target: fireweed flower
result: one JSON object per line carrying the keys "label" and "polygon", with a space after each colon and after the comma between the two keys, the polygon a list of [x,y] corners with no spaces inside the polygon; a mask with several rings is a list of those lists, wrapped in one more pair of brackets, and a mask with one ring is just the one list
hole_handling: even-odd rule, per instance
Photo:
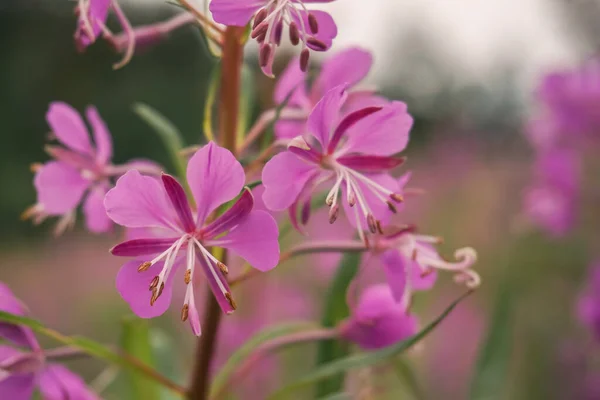
{"label": "fireweed flower", "polygon": [[246,26],[254,18],[251,35],[260,44],[259,57],[259,63],[264,73],[268,76],[273,76],[272,68],[275,50],[281,43],[284,25],[288,27],[290,41],[294,46],[300,43],[302,48],[299,63],[300,68],[305,72],[307,68],[310,54],[309,49],[316,51],[325,51],[331,47],[333,39],[337,36],[337,28],[333,19],[328,13],[316,10],[308,10],[304,3],[326,3],[334,0],[211,0],[210,9],[216,22],[233,26]]}
{"label": "fireweed flower", "polygon": [[349,100],[345,105],[345,109],[352,108],[353,103],[360,98],[363,102],[368,101],[374,105],[381,103],[382,99],[374,95],[369,91],[350,90],[353,87],[363,80],[368,73],[372,65],[373,59],[369,51],[356,47],[351,47],[333,55],[323,62],[321,69],[313,84],[308,89],[307,84],[308,77],[306,72],[301,70],[297,59],[292,59],[277,82],[274,92],[274,104],[282,104],[289,97],[288,101],[278,120],[275,124],[275,134],[278,139],[291,139],[304,133],[306,125],[306,118],[325,93],[337,86],[347,83],[349,90]]}
{"label": "fireweed flower", "polygon": [[375,285],[368,288],[362,293],[357,306],[353,309],[349,318],[341,323],[338,329],[342,337],[357,344],[364,349],[373,350],[384,348],[406,339],[418,332],[418,320],[410,314],[405,306],[396,302],[388,286],[384,285]]}
{"label": "fireweed flower", "polygon": [[600,340],[600,262],[597,261],[590,269],[587,286],[581,295],[577,304],[577,316],[582,323],[591,330],[597,340]]}
{"label": "fireweed flower", "polygon": [[187,171],[187,179],[197,206],[193,212],[188,202],[183,187],[171,176],[163,174],[160,181],[142,175],[136,170],[129,171],[118,180],[116,186],[107,193],[104,202],[107,214],[115,223],[130,228],[160,229],[170,237],[154,237],[129,240],[114,247],[111,251],[116,256],[149,257],[144,260],[130,261],[122,267],[117,277],[117,290],[135,313],[142,318],[151,318],[162,314],[169,307],[175,273],[180,266],[185,264],[185,272],[183,280],[187,286],[181,316],[182,321],[189,320],[194,334],[201,335],[200,322],[194,298],[194,279],[197,275],[195,267],[199,264],[222,310],[226,313],[232,313],[236,308],[226,277],[228,273],[228,267],[212,255],[207,247],[222,247],[241,257],[254,267],[264,272],[275,267],[279,259],[278,228],[273,218],[267,212],[253,209],[253,197],[249,190],[245,189],[236,203],[212,222],[207,218],[221,205],[235,198],[243,188],[245,177],[243,168],[231,152],[210,142],[195,153],[189,161]]}
{"label": "fireweed flower", "polygon": [[[0,323],[0,338],[23,348],[19,349],[4,344],[0,346],[0,398],[14,400],[28,400],[32,398],[34,390],[38,387],[44,399],[69,399],[96,400],[100,398],[89,389],[81,378],[59,364],[46,362],[52,354],[41,349],[32,331],[28,328],[4,323]],[[27,314],[27,310],[6,285],[0,282],[0,310],[23,316]]]}
{"label": "fireweed flower", "polygon": [[534,168],[534,180],[530,186],[525,192],[524,203],[525,212],[534,223],[555,237],[563,236],[571,230],[575,223],[577,212],[577,204],[579,197],[579,176],[580,176],[578,155],[575,151],[568,149],[553,149],[538,156]]}
{"label": "fireweed flower", "polygon": [[392,156],[406,148],[412,121],[404,103],[395,101],[385,105],[361,108],[342,117],[340,110],[347,98],[346,86],[342,85],[330,90],[316,105],[307,120],[307,134],[290,140],[287,151],[274,156],[264,167],[262,177],[265,188],[263,199],[267,207],[273,210],[281,210],[289,208],[292,221],[298,229],[297,208],[302,203],[302,223],[306,223],[309,219],[311,195],[322,185],[328,182],[333,183],[326,197],[326,202],[330,209],[329,218],[331,224],[337,219],[340,201],[351,223],[357,227],[361,239],[369,244],[362,229],[369,229],[373,234],[381,230],[381,224],[386,222],[402,201],[398,182],[389,174],[390,170],[402,164],[403,158]]}
{"label": "fireweed flower", "polygon": [[147,173],[158,174],[161,169],[153,162],[142,160],[132,161],[123,165],[115,165],[111,164],[112,152],[112,139],[106,126],[95,107],[87,107],[86,116],[91,126],[94,143],[91,142],[87,127],[78,112],[66,103],[53,102],[46,115],[47,121],[52,130],[52,134],[62,146],[47,146],[46,150],[55,160],[42,165],[34,165],[35,174],[34,183],[37,193],[37,203],[24,212],[23,218],[32,217],[35,223],[40,223],[49,216],[60,216],[55,232],[59,234],[74,224],[77,206],[82,202],[87,227],[90,231],[99,233],[109,231],[112,225],[105,213],[103,203],[104,195],[112,187],[111,179],[134,167]]}

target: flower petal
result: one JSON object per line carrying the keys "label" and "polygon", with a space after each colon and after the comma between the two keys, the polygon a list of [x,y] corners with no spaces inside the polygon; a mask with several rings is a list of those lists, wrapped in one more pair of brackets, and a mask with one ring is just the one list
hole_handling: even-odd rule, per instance
{"label": "flower petal", "polygon": [[34,374],[14,374],[0,381],[0,393],[3,399],[18,400],[30,400],[33,396],[33,390],[34,392],[36,378]]}
{"label": "flower petal", "polygon": [[[19,326],[7,323],[0,323],[0,338],[8,340],[20,346],[32,348],[34,350],[39,348],[38,343],[31,329],[23,326]],[[8,286],[1,282],[0,283],[0,310],[6,312],[21,316],[27,315],[27,309],[23,303],[15,296]]]}
{"label": "flower petal", "polygon": [[[227,280],[214,264],[204,256],[197,253],[197,259],[202,268],[210,288],[222,311],[227,314],[234,313],[235,309],[227,297],[227,294],[232,295]],[[191,303],[189,307],[192,307]]]}
{"label": "flower petal", "polygon": [[290,106],[310,107],[310,101],[307,96],[306,89],[306,81],[307,77],[306,73],[300,69],[299,57],[293,57],[286,68],[280,76],[275,86],[274,93],[274,100],[276,104],[282,104],[292,91],[293,93],[287,103],[288,108]]}
{"label": "flower petal", "polygon": [[[334,39],[337,35],[338,31],[335,22],[329,13],[318,10],[311,10],[308,12],[316,18],[318,26],[318,33],[311,35],[325,45],[324,49],[320,46],[312,46],[308,41],[307,46],[316,51],[324,51],[330,48]],[[298,10],[303,19],[303,23],[301,23],[297,13],[292,13],[292,18],[299,27],[302,26],[309,27],[308,14],[305,10]]]}
{"label": "flower petal", "polygon": [[96,161],[101,165],[108,163],[112,157],[113,148],[112,147],[112,139],[109,131],[105,123],[101,118],[96,108],[91,106],[86,109],[86,116],[91,126],[96,147]]}
{"label": "flower petal", "polygon": [[[362,182],[358,182],[358,187],[375,218],[381,222],[384,227],[389,221],[393,213],[390,210],[386,202],[375,196],[371,190]],[[398,193],[399,189],[398,184],[394,178],[387,174],[379,174],[377,175],[365,175],[366,177],[394,193]],[[356,227],[356,220],[354,216],[354,211],[349,205],[345,199],[343,203],[344,209],[351,224]],[[361,208],[358,208],[360,218],[363,229],[367,229],[368,224],[362,212]],[[346,197],[346,185],[342,184],[342,189],[344,193],[344,200]],[[402,204],[394,204],[399,211],[402,207]],[[353,207],[360,207],[358,203]]]}
{"label": "flower petal", "polygon": [[335,150],[344,134],[351,128],[357,124],[362,120],[379,111],[382,110],[382,106],[370,106],[352,112],[345,115],[338,125],[337,125],[329,143],[327,149],[330,154]]}
{"label": "flower petal", "polygon": [[67,164],[56,161],[52,161],[43,165],[36,173],[34,180],[34,184],[37,192],[38,202],[44,206],[44,212],[50,215],[62,215],[76,208],[83,196],[90,183],[87,179],[83,178],[77,170]]}
{"label": "flower petal", "polygon": [[307,124],[307,132],[315,137],[320,143],[323,149],[327,148],[331,136],[335,127],[338,125],[340,117],[340,110],[347,97],[346,86],[341,85],[329,90],[316,105],[308,117]]}
{"label": "flower petal", "polygon": [[252,211],[243,222],[224,236],[216,240],[207,241],[207,244],[227,248],[233,253],[245,259],[253,267],[261,271],[267,271],[275,267],[279,260],[280,253],[278,239],[278,228],[276,223],[272,216],[264,211]]}
{"label": "flower petal", "polygon": [[381,172],[395,168],[404,163],[405,158],[401,157],[376,156],[366,155],[358,155],[349,155],[340,157],[336,159],[339,163],[356,171],[372,173]]}
{"label": "flower petal", "polygon": [[104,202],[107,215],[117,224],[131,228],[157,227],[170,229],[179,233],[182,232],[177,216],[163,187],[157,179],[142,175],[136,170],[130,170],[117,180],[116,186],[106,194]]}
{"label": "flower petal", "polygon": [[140,238],[136,239],[133,239],[120,243],[112,248],[110,251],[112,255],[119,256],[132,257],[145,256],[153,254],[159,254],[165,251],[175,243],[180,238]]}
{"label": "flower petal", "polygon": [[360,121],[347,131],[346,137],[349,139],[344,147],[344,152],[349,153],[356,152],[365,154],[386,156],[395,154],[405,149],[408,143],[409,137],[409,132],[413,123],[412,117],[408,114],[406,106],[403,102],[395,101],[387,105],[380,111]]}
{"label": "flower petal", "polygon": [[44,399],[53,400],[71,399],[74,400],[99,400],[99,397],[90,389],[86,385],[82,378],[69,370],[60,364],[49,364],[42,372],[39,376],[39,387]]}
{"label": "flower petal", "polygon": [[280,119],[275,123],[274,128],[275,136],[279,139],[292,139],[299,136],[303,135],[305,133],[306,121],[302,120],[287,119]]}
{"label": "flower petal", "polygon": [[63,102],[52,102],[46,115],[46,119],[53,132],[61,143],[75,151],[92,156],[94,152],[90,140],[89,134],[86,126],[79,113],[71,106]]}
{"label": "flower petal", "polygon": [[145,260],[132,260],[122,266],[116,278],[116,286],[118,291],[122,297],[129,305],[132,311],[140,318],[153,318],[161,315],[168,309],[171,300],[173,281],[172,276],[175,271],[173,270],[169,278],[165,283],[163,292],[153,305],[150,305],[151,293],[149,289],[151,282],[160,272],[164,266],[164,262],[157,262],[145,271],[139,272],[138,268]]}
{"label": "flower petal", "polygon": [[104,199],[106,192],[105,188],[97,187],[90,190],[84,203],[83,209],[85,216],[86,227],[90,231],[96,233],[101,233],[109,231],[112,226],[112,221],[108,217],[104,205]]}
{"label": "flower petal", "polygon": [[195,228],[194,220],[192,214],[184,188],[179,183],[175,178],[167,174],[162,174],[161,178],[162,180],[163,186],[170,200],[172,205],[178,216],[181,224],[186,232],[192,232]]}
{"label": "flower petal", "polygon": [[76,34],[76,39],[80,50],[81,50],[93,43],[102,31],[102,28],[105,24],[108,14],[109,9],[111,4],[111,0],[91,0],[88,13],[90,23],[92,27],[92,31],[93,37],[89,37],[85,28],[84,22],[82,20],[83,13],[79,18],[78,25],[79,23],[79,30]]}
{"label": "flower petal", "polygon": [[334,87],[345,83],[349,86],[353,86],[360,82],[368,73],[373,63],[373,58],[370,52],[364,49],[357,47],[351,47],[332,56],[323,63],[320,73],[313,87],[313,92],[323,94]]}
{"label": "flower petal", "polygon": [[214,20],[219,23],[226,25],[239,26],[245,26],[252,18],[255,12],[264,6],[266,2],[261,0],[212,0],[209,5],[209,9],[213,15]]}
{"label": "flower petal", "polygon": [[199,314],[195,302],[195,296],[192,290],[190,296],[189,303],[188,318],[191,329],[195,336],[200,336],[202,331],[201,332],[201,327]]}
{"label": "flower petal", "polygon": [[263,195],[263,200],[267,208],[276,211],[283,210],[287,208],[295,201],[305,185],[318,171],[319,167],[314,164],[309,164],[290,152],[284,152],[273,157],[265,166],[262,173],[262,180],[265,187]]}
{"label": "flower petal", "polygon": [[197,151],[189,161],[187,169],[187,180],[197,204],[198,217],[197,217],[198,225],[202,225],[206,217],[219,206],[235,198],[244,186],[245,174],[242,166],[230,151],[211,142]]}
{"label": "flower petal", "polygon": [[387,280],[393,296],[396,302],[401,302],[405,293],[407,280],[407,271],[410,266],[410,260],[407,260],[397,249],[391,249],[386,251],[381,255],[381,259],[384,265],[384,269]]}
{"label": "flower petal", "polygon": [[250,190],[246,188],[236,203],[209,225],[202,229],[202,232],[205,238],[212,238],[233,228],[241,223],[253,209],[254,201],[253,196]]}

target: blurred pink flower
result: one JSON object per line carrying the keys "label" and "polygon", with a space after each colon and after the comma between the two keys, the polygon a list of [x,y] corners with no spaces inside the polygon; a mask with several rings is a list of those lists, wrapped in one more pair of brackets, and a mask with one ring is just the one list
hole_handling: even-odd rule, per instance
{"label": "blurred pink flower", "polygon": [[346,339],[356,343],[364,349],[375,350],[392,345],[417,333],[418,327],[417,319],[409,313],[405,306],[396,302],[389,287],[385,285],[376,285],[368,288],[362,294],[356,307],[349,318],[339,325],[340,335]]}
{"label": "blurred pink flower", "polygon": [[[182,315],[184,321],[189,318],[192,329],[196,335],[200,335],[200,322],[194,299],[194,279],[196,259],[199,263],[216,299],[224,312],[231,313],[236,308],[226,277],[229,269],[205,248],[214,246],[222,247],[243,258],[260,271],[266,271],[275,267],[279,259],[278,228],[272,216],[265,212],[253,210],[253,196],[249,190],[244,190],[236,203],[214,221],[207,223],[207,217],[220,206],[235,198],[243,188],[245,177],[243,168],[231,152],[210,142],[195,153],[188,163],[187,179],[197,206],[194,217],[183,188],[172,176],[162,174],[162,183],[151,177],[146,177],[134,170],[127,172],[107,194],[104,202],[108,216],[117,224],[130,228],[155,228],[170,232],[170,237],[154,237],[129,240],[114,247],[111,251],[113,255],[135,257],[146,256],[161,253],[150,261],[131,260],[122,267],[117,277],[117,289],[137,315],[144,318],[155,317],[165,312],[170,304],[174,272],[186,261],[185,281],[187,286]],[[187,254],[178,259],[180,249]],[[148,287],[152,293],[148,297]]]}
{"label": "blurred pink flower", "polygon": [[333,223],[337,217],[339,208],[338,200],[340,189],[346,196],[343,205],[352,224],[358,228],[359,236],[366,241],[363,230],[368,228],[373,234],[381,229],[381,222],[386,223],[397,208],[394,204],[403,202],[398,183],[388,172],[402,163],[404,159],[394,156],[407,146],[412,120],[403,102],[395,102],[382,106],[371,106],[359,109],[342,117],[340,110],[347,98],[346,87],[342,85],[332,89],[317,103],[307,120],[307,135],[297,137],[289,143],[288,150],[273,157],[263,168],[262,178],[265,189],[263,200],[270,210],[280,210],[289,208],[293,225],[299,229],[297,221],[297,208],[302,203],[302,224],[308,222],[312,193],[325,183],[334,182],[325,200],[330,209],[329,220]]}
{"label": "blurred pink flower", "polygon": [[[47,363],[46,355],[40,346],[30,328],[2,323],[0,327],[0,337],[19,346],[25,347],[28,351],[21,351],[7,345],[0,345],[0,397],[4,399],[17,400],[29,400],[33,395],[34,390],[38,386],[44,399],[61,399],[65,398],[85,400],[95,400],[99,397],[89,389],[81,378],[59,364]],[[6,285],[0,282],[0,310],[25,317],[27,310]]]}
{"label": "blurred pink flower", "polygon": [[325,51],[331,47],[333,39],[337,36],[337,27],[332,17],[327,13],[322,11],[308,10],[304,3],[326,3],[334,0],[212,0],[209,7],[215,21],[226,25],[239,26],[246,26],[254,16],[251,37],[257,40],[260,45],[259,63],[264,73],[268,76],[273,76],[272,70],[275,48],[280,45],[283,33],[284,24],[289,26],[290,41],[294,46],[302,41],[302,47],[299,66],[302,70],[306,70],[310,53],[309,49],[316,51]]}
{"label": "blurred pink flower", "polygon": [[147,173],[158,174],[161,168],[155,163],[144,160],[134,160],[124,165],[115,165],[111,164],[112,152],[112,139],[106,126],[95,107],[87,107],[86,116],[92,128],[94,143],[91,142],[87,127],[77,111],[66,103],[56,101],[50,105],[46,118],[53,134],[62,146],[47,146],[46,150],[56,160],[37,167],[34,182],[37,193],[37,203],[22,214],[26,218],[32,217],[35,223],[40,223],[49,216],[60,216],[55,233],[61,233],[75,222],[75,213],[79,204],[83,202],[83,209],[88,230],[98,233],[109,231],[112,225],[104,210],[103,197],[112,185],[111,178],[118,176],[132,168],[136,168]]}
{"label": "blurred pink flower", "polygon": [[78,0],[77,10],[78,16],[77,28],[75,34],[75,38],[76,46],[79,51],[83,51],[87,47],[93,43],[102,34],[104,30],[109,9],[113,0]]}
{"label": "blurred pink flower", "polygon": [[597,340],[600,340],[600,262],[596,261],[591,267],[589,271],[589,275],[587,281],[587,286],[581,295],[577,304],[577,315],[579,319],[585,326],[591,330]]}

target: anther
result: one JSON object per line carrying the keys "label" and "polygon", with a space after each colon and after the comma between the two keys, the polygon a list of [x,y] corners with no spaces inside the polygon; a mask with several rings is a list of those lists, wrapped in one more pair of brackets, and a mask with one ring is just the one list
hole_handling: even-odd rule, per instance
{"label": "anther", "polygon": [[291,44],[295,46],[299,43],[300,39],[299,29],[298,29],[297,25],[293,20],[289,25],[289,36]]}
{"label": "anther", "polygon": [[35,162],[37,163],[32,163],[30,166],[30,171],[33,173],[35,173],[39,171],[43,166],[43,164],[39,163]]}
{"label": "anther", "polygon": [[433,269],[429,268],[428,268],[421,272],[420,276],[421,278],[425,278],[426,277],[432,273],[433,273]]}
{"label": "anther", "polygon": [[337,220],[339,213],[339,207],[336,203],[336,205],[330,208],[329,213],[329,223],[332,224]]}
{"label": "anther", "polygon": [[306,48],[304,48],[301,53],[300,58],[300,69],[304,72],[306,72],[307,71],[310,53],[308,49]]}
{"label": "anther", "polygon": [[375,233],[377,232],[377,226],[376,221],[373,215],[369,213],[367,216],[367,222],[370,232],[374,234]]}
{"label": "anther", "polygon": [[259,65],[262,67],[266,67],[269,61],[272,49],[271,45],[268,43],[266,43],[261,46],[259,53]]}
{"label": "anther", "polygon": [[153,306],[156,301],[158,297],[157,293],[157,289],[155,288],[153,289],[152,290],[152,295],[150,301],[150,305]]}
{"label": "anther", "polygon": [[403,196],[399,194],[395,193],[391,193],[393,194],[390,194],[390,198],[396,202],[398,203],[402,203],[404,200]]}
{"label": "anther", "polygon": [[228,267],[223,263],[222,262],[218,262],[217,265],[220,270],[224,275],[228,275],[229,271],[228,272]]}
{"label": "anther", "polygon": [[301,221],[303,225],[306,225],[308,222],[310,217],[311,207],[310,201],[308,201],[304,203],[304,204],[301,211]]}
{"label": "anther", "polygon": [[229,303],[234,310],[238,309],[237,308],[237,305],[232,296],[231,293],[227,292],[224,293],[224,294]]}
{"label": "anther", "polygon": [[155,290],[158,285],[159,279],[160,281],[159,276],[155,276],[151,282],[149,288],[150,292],[151,291]]}
{"label": "anther", "polygon": [[379,234],[383,235],[384,233],[383,229],[382,228],[381,221],[379,220],[377,220],[376,223],[377,230]]}
{"label": "anther", "polygon": [[368,249],[370,248],[370,244],[369,240],[367,236],[364,236],[363,240],[364,240],[365,247]]}
{"label": "anther", "polygon": [[308,16],[308,20],[310,29],[313,34],[317,34],[318,32],[318,22],[314,14],[309,13]]}
{"label": "anther", "polygon": [[389,201],[386,202],[386,203],[390,211],[394,213],[397,213],[397,209],[395,205]]}
{"label": "anther", "polygon": [[262,44],[264,41],[266,37],[266,31],[262,33],[261,33],[256,39],[259,44]]}
{"label": "anther", "polygon": [[189,284],[191,281],[191,276],[192,272],[191,269],[187,269],[185,272],[184,276],[184,280],[185,284]]}
{"label": "anther", "polygon": [[266,24],[261,24],[255,28],[251,33],[251,37],[252,39],[256,39],[259,36],[266,33],[268,29],[268,25]]}
{"label": "anther", "polygon": [[280,46],[282,37],[283,29],[283,22],[281,21],[275,26],[274,39],[274,40],[277,46]]}
{"label": "anther", "polygon": [[327,45],[323,42],[313,37],[309,37],[307,40],[307,44],[311,45],[314,50],[319,51],[324,51],[327,49]]}
{"label": "anther", "polygon": [[264,21],[267,16],[268,12],[267,11],[265,8],[262,8],[256,15],[254,20],[252,28],[253,30],[263,21]]}
{"label": "anther", "polygon": [[415,248],[412,253],[412,256],[411,257],[413,261],[416,261],[418,254],[417,249]]}
{"label": "anther", "polygon": [[149,269],[152,265],[152,263],[147,261],[148,262],[144,262],[138,266],[138,272],[143,272]]}
{"label": "anther", "polygon": [[348,196],[348,202],[350,207],[353,207],[356,203],[356,197],[352,191]]}
{"label": "anther", "polygon": [[182,322],[184,322],[188,319],[189,311],[189,305],[185,303],[181,311],[181,318]]}

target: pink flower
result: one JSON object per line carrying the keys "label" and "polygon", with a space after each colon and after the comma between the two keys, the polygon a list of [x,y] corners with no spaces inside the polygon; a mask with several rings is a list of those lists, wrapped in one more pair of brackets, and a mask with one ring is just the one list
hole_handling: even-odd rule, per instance
{"label": "pink flower", "polygon": [[122,267],[117,277],[117,290],[136,314],[143,318],[150,318],[163,314],[169,306],[175,272],[182,264],[186,265],[184,280],[187,286],[181,320],[189,319],[193,331],[196,335],[200,334],[199,318],[194,299],[194,284],[196,260],[200,266],[222,310],[227,313],[233,312],[236,307],[226,279],[228,268],[208,251],[207,247],[222,247],[243,258],[250,264],[261,271],[266,271],[275,267],[279,258],[278,229],[274,220],[267,212],[253,209],[254,200],[250,191],[245,189],[238,200],[228,210],[211,222],[206,218],[220,206],[235,198],[243,190],[245,175],[242,166],[229,151],[211,142],[197,151],[188,163],[187,179],[197,206],[193,214],[182,186],[171,176],[163,174],[161,180],[143,176],[136,170],[129,171],[118,180],[116,186],[107,193],[104,202],[108,216],[117,224],[130,228],[160,229],[166,233],[160,237],[133,239],[115,246],[111,251],[114,255],[137,257],[159,254],[148,261],[130,261]]}
{"label": "pink flower", "polygon": [[112,0],[78,0],[78,5],[76,10],[78,14],[77,28],[75,34],[75,38],[76,46],[79,51],[82,51],[94,42],[104,31],[109,9],[111,6]]}
{"label": "pink flower", "polygon": [[373,350],[384,348],[404,340],[417,333],[418,329],[418,320],[409,313],[405,306],[396,302],[388,286],[384,285],[376,285],[368,288],[362,294],[356,307],[352,312],[351,316],[340,325],[339,329],[342,337],[357,344],[364,349]]}
{"label": "pink flower", "polygon": [[306,71],[310,54],[309,49],[316,51],[325,51],[331,47],[333,39],[337,36],[337,28],[333,19],[328,13],[321,11],[308,11],[304,3],[326,3],[334,0],[212,0],[209,6],[215,21],[226,25],[239,26],[246,26],[254,16],[254,21],[251,36],[260,43],[259,63],[264,73],[268,76],[273,76],[272,70],[275,48],[279,46],[282,38],[284,25],[289,26],[289,35],[291,43],[295,46],[302,41],[302,47],[299,66],[302,70]]}
{"label": "pink flower", "polygon": [[[372,55],[366,50],[356,47],[352,47],[333,55],[323,63],[319,74],[310,88],[307,88],[308,74],[301,70],[297,59],[292,59],[275,86],[274,97],[275,104],[282,104],[290,96],[286,106],[275,125],[275,133],[278,139],[291,139],[304,133],[306,126],[306,118],[317,103],[328,91],[339,85],[346,84],[351,88],[360,82],[368,73],[372,64]],[[369,91],[355,91],[350,93],[349,98],[345,105],[345,112],[353,110],[346,110],[358,107],[357,100],[367,100],[373,105],[384,104],[388,101],[374,95]]]}
{"label": "pink flower", "polygon": [[600,340],[600,262],[597,262],[591,266],[588,279],[588,284],[578,301],[577,306],[577,314],[580,320],[585,326],[591,330],[597,340]]}
{"label": "pink flower", "polygon": [[104,210],[103,202],[104,194],[112,187],[111,179],[122,174],[130,168],[136,168],[149,173],[159,174],[160,169],[154,162],[139,160],[118,166],[111,164],[112,152],[112,140],[105,124],[95,107],[87,107],[86,116],[92,128],[94,144],[91,140],[87,127],[77,111],[66,103],[55,102],[50,105],[46,118],[56,138],[63,146],[47,146],[46,150],[56,160],[37,167],[34,182],[37,193],[37,203],[23,214],[24,218],[33,217],[35,222],[39,223],[49,216],[61,216],[55,232],[60,233],[75,223],[75,211],[82,202],[86,221],[86,227],[93,232],[107,232],[112,225]]}
{"label": "pink flower", "polygon": [[534,183],[525,191],[524,209],[533,222],[550,234],[557,237],[566,235],[574,226],[577,213],[577,204],[579,196],[579,162],[577,153],[568,149],[553,149],[540,155],[536,161],[534,173]]}
{"label": "pink flower", "polygon": [[[34,390],[38,387],[44,399],[61,399],[65,398],[83,400],[98,400],[98,396],[87,387],[82,379],[61,365],[46,362],[51,353],[45,353],[40,347],[33,333],[29,328],[25,327],[0,323],[0,338],[27,349],[26,351],[19,350],[7,345],[0,345],[0,398],[14,400],[28,400],[32,398]],[[0,282],[0,310],[23,316],[27,314],[26,309],[5,284]]]}
{"label": "pink flower", "polygon": [[[325,200],[330,209],[330,221],[334,222],[338,215],[339,203],[342,202],[351,223],[357,227],[361,238],[366,241],[363,230],[367,228],[373,233],[381,229],[381,222],[386,223],[392,213],[397,211],[396,203],[402,203],[399,184],[388,172],[403,163],[403,158],[393,156],[406,148],[413,120],[407,112],[405,103],[395,101],[385,105],[364,107],[343,116],[340,111],[347,98],[346,87],[342,85],[331,89],[315,106],[308,118],[306,135],[294,138],[288,145],[288,150],[273,157],[264,167],[262,177],[265,188],[263,199],[268,209],[277,210],[289,208],[293,223],[298,228],[296,213],[299,204],[303,203],[302,223],[307,223],[312,193],[326,182],[333,183]],[[339,191],[345,200],[340,200]]]}

